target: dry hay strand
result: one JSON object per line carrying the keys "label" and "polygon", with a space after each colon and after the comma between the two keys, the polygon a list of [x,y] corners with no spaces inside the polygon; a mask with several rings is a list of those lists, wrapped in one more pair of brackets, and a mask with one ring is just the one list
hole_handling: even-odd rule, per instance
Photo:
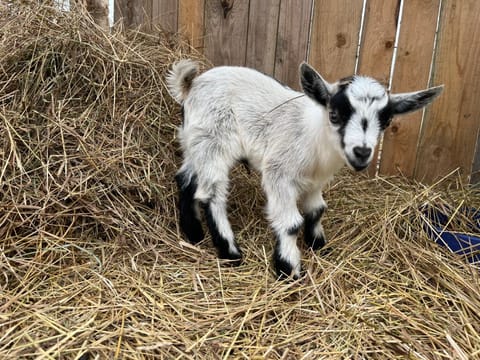
{"label": "dry hay strand", "polygon": [[162,34],[150,35],[132,32],[126,35],[119,32],[108,34],[102,31],[87,17],[74,13],[64,13],[48,6],[26,7],[19,6],[3,26],[0,59],[1,66],[0,83],[2,151],[2,192],[11,202],[3,219],[1,233],[2,237],[23,237],[41,234],[65,238],[85,237],[112,240],[122,237],[145,243],[144,238],[156,228],[151,223],[152,213],[172,213],[166,192],[171,190],[164,181],[175,167],[173,154],[174,128],[178,118],[163,84],[164,74],[173,60],[183,56],[188,49],[185,45]]}
{"label": "dry hay strand", "polygon": [[233,269],[218,261],[209,238],[196,247],[185,243],[178,232],[173,176],[178,164],[174,131],[179,122],[178,109],[167,96],[163,82],[165,72],[172,62],[190,53],[185,44],[172,37],[134,33],[105,33],[82,14],[59,12],[45,5],[32,9],[18,6],[11,18],[11,7],[4,17],[0,45],[0,131],[1,145],[0,254],[0,358],[73,359],[204,359],[317,359],[321,358],[384,359],[472,359],[480,357],[480,291],[478,268],[434,243],[424,232],[424,205],[445,210],[456,230],[471,233],[471,221],[459,214],[460,207],[480,204],[480,189],[465,186],[453,175],[431,187],[396,178],[369,179],[343,172],[325,194],[331,210],[325,214],[324,226],[330,241],[324,252],[315,253],[303,248],[305,277],[296,282],[276,282],[271,269],[272,235],[263,215],[264,200],[257,176],[237,167],[234,172],[230,212],[233,226],[245,256],[244,264]]}

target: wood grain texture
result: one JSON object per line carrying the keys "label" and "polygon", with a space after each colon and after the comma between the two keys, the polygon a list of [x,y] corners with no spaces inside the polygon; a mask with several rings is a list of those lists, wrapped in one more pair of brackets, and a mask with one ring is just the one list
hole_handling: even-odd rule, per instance
{"label": "wood grain texture", "polygon": [[159,27],[163,30],[170,32],[177,32],[178,28],[178,0],[152,0],[151,10],[151,22],[153,27]]}
{"label": "wood grain texture", "polygon": [[151,0],[138,0],[134,1],[124,0],[115,0],[114,5],[114,21],[117,22],[121,20],[124,27],[129,28],[145,28],[144,26],[148,21],[149,14],[150,12],[148,6]]}
{"label": "wood grain texture", "polygon": [[[392,86],[392,93],[416,91],[428,87],[429,81],[429,75],[432,59],[440,0],[404,0],[403,14]],[[418,141],[423,115],[423,110],[410,114],[396,117],[385,133],[383,144],[380,167],[380,174],[391,175],[403,174],[411,179],[414,174]]]}
{"label": "wood grain texture", "polygon": [[205,27],[204,52],[207,58],[215,65],[245,65],[245,61],[248,24],[249,0],[206,0],[205,5]]}
{"label": "wood grain texture", "polygon": [[204,10],[205,0],[179,0],[178,29],[189,41],[190,45],[200,51],[203,51],[204,29]]}
{"label": "wood grain texture", "polygon": [[276,43],[280,5],[280,0],[250,0],[248,32],[246,55],[246,66],[254,68],[265,73],[273,76],[274,72]]}
{"label": "wood grain texture", "polygon": [[335,81],[341,78],[352,75],[355,69],[356,55],[362,14],[363,0],[326,0],[315,2],[309,56],[309,63],[315,67],[328,81]]}
{"label": "wood grain texture", "polygon": [[394,47],[400,0],[390,1],[368,1],[365,16],[363,33],[359,57],[358,72],[364,75],[372,76],[386,85],[388,85]]}
{"label": "wood grain texture", "polygon": [[279,22],[277,40],[274,74],[276,78],[285,83],[292,88],[299,89],[299,77],[298,70],[301,62],[307,60],[307,49],[309,36],[312,0],[303,0],[301,1],[282,1],[280,8]]}
{"label": "wood grain texture", "polygon": [[480,28],[478,19],[480,12],[480,0],[465,0],[461,1],[444,0],[441,18],[438,47],[434,67],[434,84],[445,83],[445,89],[441,97],[435,101],[426,114],[422,131],[416,167],[415,178],[420,181],[431,182],[459,167],[461,176],[466,180],[471,172],[476,143],[480,124],[480,102],[477,97],[480,92],[480,45]]}
{"label": "wood grain texture", "polygon": [[108,7],[108,0],[85,0],[85,5],[87,10],[91,15],[95,22],[100,26],[105,29],[109,29],[108,12],[109,12]]}
{"label": "wood grain texture", "polygon": [[477,142],[472,169],[472,175],[470,181],[470,183],[475,184],[480,184],[480,130],[477,136]]}
{"label": "wood grain texture", "polygon": [[143,13],[143,23],[141,27],[143,31],[150,32],[154,31],[153,30],[152,18],[153,8],[153,1],[155,0],[141,0],[144,4],[144,8],[142,9]]}
{"label": "wood grain texture", "polygon": [[[388,87],[396,32],[400,0],[390,0],[388,1],[368,1],[365,15],[363,32],[359,56],[358,70],[358,74],[370,76],[375,78]],[[378,146],[375,152],[374,159],[367,169],[367,173],[372,176],[376,174],[378,162]]]}

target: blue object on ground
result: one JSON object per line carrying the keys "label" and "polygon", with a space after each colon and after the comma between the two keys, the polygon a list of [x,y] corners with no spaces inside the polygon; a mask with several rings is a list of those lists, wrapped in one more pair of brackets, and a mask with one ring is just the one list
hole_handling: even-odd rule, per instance
{"label": "blue object on ground", "polygon": [[446,228],[449,221],[449,217],[437,209],[429,208],[423,211],[429,222],[424,225],[425,230],[429,236],[438,244],[447,247],[450,251],[463,256],[471,263],[480,264],[480,211],[473,208],[462,208],[460,212],[470,220],[471,233],[457,232]]}

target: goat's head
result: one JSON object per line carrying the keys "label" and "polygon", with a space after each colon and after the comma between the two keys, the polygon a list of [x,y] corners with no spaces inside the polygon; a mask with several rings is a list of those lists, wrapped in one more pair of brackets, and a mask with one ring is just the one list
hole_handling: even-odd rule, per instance
{"label": "goat's head", "polygon": [[329,126],[343,152],[347,164],[352,168],[358,171],[365,169],[370,163],[374,154],[374,150],[380,135],[389,125],[394,115],[408,113],[422,108],[434,100],[443,90],[443,85],[415,92],[396,94],[389,94],[385,87],[372,78],[363,76],[353,76],[332,84],[328,83],[311,67],[304,62],[300,68],[301,85],[305,94],[327,109],[329,116]]}

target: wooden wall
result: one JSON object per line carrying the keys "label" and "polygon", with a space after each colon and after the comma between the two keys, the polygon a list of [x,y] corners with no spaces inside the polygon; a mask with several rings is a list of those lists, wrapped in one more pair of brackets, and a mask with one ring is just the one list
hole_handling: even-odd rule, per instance
{"label": "wooden wall", "polygon": [[431,85],[445,84],[445,90],[441,97],[425,111],[397,118],[385,134],[379,162],[373,164],[369,173],[400,174],[426,182],[432,182],[458,168],[464,179],[480,180],[480,152],[479,148],[480,112],[480,20],[480,1],[476,0],[364,0],[116,0],[115,19],[123,21],[127,26],[140,27],[148,31],[157,25],[170,32],[180,32],[215,65],[229,64],[250,66],[271,75],[298,90],[298,65],[306,59],[319,70],[327,80],[332,81],[355,72],[376,77],[396,92],[406,92],[424,88]]}

